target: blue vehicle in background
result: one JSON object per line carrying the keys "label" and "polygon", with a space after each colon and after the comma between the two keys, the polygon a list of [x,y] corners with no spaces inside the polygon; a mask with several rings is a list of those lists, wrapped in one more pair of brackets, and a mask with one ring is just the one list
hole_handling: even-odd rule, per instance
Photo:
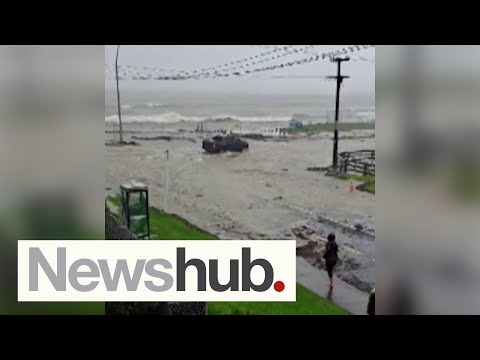
{"label": "blue vehicle in background", "polygon": [[295,119],[292,119],[289,124],[289,127],[292,129],[296,129],[303,128],[304,126],[303,122]]}

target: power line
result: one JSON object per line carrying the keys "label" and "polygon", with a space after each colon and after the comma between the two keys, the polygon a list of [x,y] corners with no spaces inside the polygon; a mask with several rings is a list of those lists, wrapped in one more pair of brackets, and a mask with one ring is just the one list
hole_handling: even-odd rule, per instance
{"label": "power line", "polygon": [[275,49],[267,52],[246,58],[235,61],[230,63],[231,67],[224,67],[222,70],[222,65],[205,69],[207,71],[213,71],[217,69],[224,72],[233,72],[233,71],[260,64],[267,63],[274,61],[280,58],[299,53],[303,52],[318,45],[310,45],[299,48],[297,48],[293,45],[287,45],[287,46],[275,48]]}
{"label": "power line", "polygon": [[[164,75],[144,74],[136,73],[132,75],[125,72],[122,75],[121,79],[140,80],[185,80],[206,78],[235,77],[250,75],[273,70],[305,64],[327,59],[332,59],[341,55],[345,55],[361,51],[361,50],[373,47],[375,45],[353,45],[335,51],[325,52],[295,60],[258,68],[238,70],[234,71],[230,69],[227,71],[215,70],[217,71],[207,71],[205,68],[203,72],[194,71],[192,74],[181,72],[171,75]],[[255,61],[253,61],[246,65],[249,67],[259,64]],[[318,46],[316,45],[309,45],[309,47]],[[269,61],[275,60],[272,57]],[[298,48],[296,52],[300,52]],[[242,59],[237,62],[245,60]]]}
{"label": "power line", "polygon": [[[137,68],[136,73],[131,74],[134,68],[126,64],[123,76],[126,78],[130,78],[138,80],[146,80],[156,78],[166,80],[176,80],[183,79],[212,77],[212,73],[216,74],[216,77],[224,76],[228,72],[234,74],[238,68],[242,68],[269,62],[278,58],[283,57],[297,53],[301,53],[320,45],[313,45],[303,46],[300,48],[293,48],[289,45],[278,49],[247,58],[242,59],[229,63],[232,64],[241,63],[253,59],[252,63],[221,69],[222,65],[216,67],[204,68],[200,70],[187,72],[183,70],[172,70],[168,71],[163,69],[154,68],[150,68],[151,74],[141,74]],[[361,48],[372,47],[368,45],[355,45],[333,52],[324,53],[320,55],[318,53],[317,56],[322,56],[322,58],[336,56],[340,54],[347,54],[356,50],[359,51]],[[285,51],[285,54],[274,56],[272,58],[262,59],[262,57],[268,56],[273,53],[280,50]],[[154,74],[160,71],[173,73],[177,72],[177,74],[167,75]],[[219,68],[215,71],[208,69],[215,69]],[[143,67],[143,69],[148,69],[147,67]]]}
{"label": "power line", "polygon": [[[203,76],[207,73],[214,71],[232,72],[239,69],[250,66],[268,62],[283,57],[301,52],[319,45],[309,45],[299,49],[293,48],[297,45],[285,45],[287,46],[278,47],[272,50],[233,61],[228,62],[224,64],[187,71],[183,70],[167,70],[154,67],[150,68],[146,67],[136,67],[128,65],[125,66],[125,71],[137,71],[136,76],[139,77],[143,76],[139,73],[140,69],[146,70],[155,73],[160,73],[165,72],[176,73],[175,77],[199,77]],[[151,74],[154,76],[160,77],[162,74]],[[170,75],[166,75],[165,76],[170,77]]]}

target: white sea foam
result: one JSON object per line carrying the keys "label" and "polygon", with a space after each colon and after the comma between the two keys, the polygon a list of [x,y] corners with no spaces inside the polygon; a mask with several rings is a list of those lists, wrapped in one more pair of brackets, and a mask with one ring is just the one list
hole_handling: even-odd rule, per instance
{"label": "white sea foam", "polygon": [[[215,116],[206,116],[202,117],[198,116],[186,116],[173,112],[167,112],[169,113],[150,115],[129,115],[123,114],[122,119],[124,123],[168,123],[189,122],[214,121],[230,121],[253,122],[286,122],[291,120],[292,116],[273,115],[271,116],[240,116],[229,114],[219,114]],[[109,115],[105,117],[105,122],[118,122],[118,115]]]}

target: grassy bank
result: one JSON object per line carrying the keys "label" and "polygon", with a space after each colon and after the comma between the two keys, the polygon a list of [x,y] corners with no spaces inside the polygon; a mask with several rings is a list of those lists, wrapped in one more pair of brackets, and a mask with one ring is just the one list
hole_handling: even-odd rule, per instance
{"label": "grassy bank", "polygon": [[[157,240],[217,240],[217,237],[191,224],[177,216],[166,213],[153,207],[150,207],[150,226],[152,237]],[[120,220],[121,202],[120,197],[108,197],[109,208],[119,221]]]}
{"label": "grassy bank", "polygon": [[[288,129],[288,133],[293,134],[302,133],[311,134],[315,134],[334,131],[334,123],[319,123],[317,124],[307,125],[302,128],[294,129]],[[361,123],[339,123],[339,131],[365,130],[375,130],[375,122],[363,122]]]}
{"label": "grassy bank", "polygon": [[[256,303],[250,302],[218,303],[208,303],[208,311],[210,315],[271,315],[276,314],[283,315],[343,315],[349,313],[331,302],[314,294],[297,283],[297,302],[293,303]],[[155,239],[164,240],[214,240],[219,238],[200,229],[180,218],[174,215],[167,214],[151,206],[150,211],[151,234],[155,234]],[[107,203],[112,212],[119,216],[121,207],[121,202],[119,197],[109,197]]]}
{"label": "grassy bank", "polygon": [[375,178],[374,176],[370,176],[348,175],[337,175],[336,177],[341,180],[347,181],[351,181],[362,182],[362,183],[358,188],[359,190],[375,194]]}
{"label": "grassy bank", "polygon": [[331,302],[318,296],[297,283],[297,301],[294,303],[278,303],[262,302],[256,303],[248,302],[218,303],[208,303],[208,311],[209,315],[327,315],[348,315],[349,313]]}

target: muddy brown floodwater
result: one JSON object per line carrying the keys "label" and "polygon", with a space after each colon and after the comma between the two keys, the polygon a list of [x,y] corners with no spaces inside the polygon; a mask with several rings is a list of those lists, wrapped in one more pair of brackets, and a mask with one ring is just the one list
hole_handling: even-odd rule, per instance
{"label": "muddy brown floodwater", "polygon": [[[312,137],[295,138],[289,141],[250,141],[250,150],[240,154],[207,155],[203,152],[201,146],[202,137],[198,134],[181,134],[191,139],[147,141],[136,140],[142,146],[134,147],[106,147],[106,186],[116,190],[121,183],[133,180],[144,182],[149,186],[151,205],[179,215],[194,224],[224,239],[297,239],[299,249],[297,255],[303,257],[313,265],[321,268],[321,263],[313,254],[323,247],[322,237],[331,231],[336,231],[341,249],[341,264],[338,269],[339,277],[363,291],[367,291],[374,286],[375,244],[375,195],[357,191],[350,194],[348,183],[325,176],[320,172],[309,172],[306,168],[330,165],[332,154],[332,142],[329,134]],[[362,133],[359,138],[347,138],[340,143],[341,151],[375,149],[375,140]],[[168,172],[168,196],[165,191],[165,176]],[[167,149],[169,153],[168,164],[165,157]]]}

